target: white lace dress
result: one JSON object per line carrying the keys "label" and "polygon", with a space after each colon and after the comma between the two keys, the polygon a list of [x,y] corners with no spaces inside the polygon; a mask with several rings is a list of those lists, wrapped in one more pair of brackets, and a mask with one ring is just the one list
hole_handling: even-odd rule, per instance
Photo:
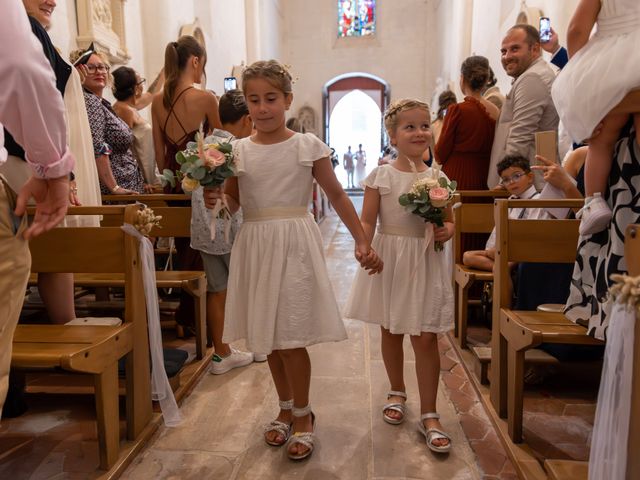
{"label": "white lace dress", "polygon": [[[421,218],[408,212],[398,202],[399,196],[408,192],[418,177],[413,173],[400,171],[391,165],[376,167],[362,183],[366,186],[378,190],[380,195],[379,224],[372,243],[373,247],[385,263],[381,274],[371,276],[360,270],[356,273],[345,309],[345,317],[381,325],[395,334],[405,334],[418,335],[422,332],[442,333],[453,329],[453,295],[451,279],[452,263],[451,242],[446,242],[444,251],[436,252],[432,241],[425,251],[424,233],[426,226]],[[421,177],[427,175],[429,171],[416,174]]]}
{"label": "white lace dress", "polygon": [[637,50],[640,39],[640,0],[603,0],[597,20],[597,32],[593,35],[585,46],[581,48],[562,70],[554,82],[552,88],[552,97],[562,122],[574,141],[579,142],[591,136],[596,126],[624,97],[631,89],[640,88],[640,55]]}
{"label": "white lace dress", "polygon": [[296,134],[283,142],[272,145],[257,144],[249,138],[238,140],[234,145],[234,153],[238,161],[238,177],[240,200],[244,216],[244,222],[235,240],[231,254],[223,340],[228,343],[245,337],[248,349],[254,352],[267,354],[276,349],[287,349],[303,347],[318,343],[345,340],[347,336],[327,272],[319,228],[308,211],[312,187],[312,167],[314,161],[330,155],[330,149],[312,134]]}

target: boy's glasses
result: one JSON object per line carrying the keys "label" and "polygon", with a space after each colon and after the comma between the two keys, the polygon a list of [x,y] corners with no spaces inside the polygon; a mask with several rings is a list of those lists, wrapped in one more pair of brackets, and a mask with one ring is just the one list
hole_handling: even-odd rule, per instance
{"label": "boy's glasses", "polygon": [[107,73],[110,71],[110,67],[108,65],[104,64],[86,64],[85,66],[88,73],[93,75],[94,74],[98,72],[101,73]]}
{"label": "boy's glasses", "polygon": [[499,183],[504,186],[506,186],[516,182],[526,175],[528,175],[527,174],[523,172],[519,172],[517,173],[516,173],[510,177],[502,178],[501,179]]}

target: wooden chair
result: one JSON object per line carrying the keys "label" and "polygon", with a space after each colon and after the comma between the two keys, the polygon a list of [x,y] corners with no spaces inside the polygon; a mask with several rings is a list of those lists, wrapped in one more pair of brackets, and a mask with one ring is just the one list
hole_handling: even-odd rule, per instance
{"label": "wooden chair", "polygon": [[[33,272],[98,272],[106,274],[120,275],[124,278],[125,298],[124,322],[121,326],[18,325],[14,338],[11,364],[13,368],[44,370],[60,369],[73,374],[93,374],[95,389],[98,438],[100,457],[100,468],[107,470],[114,465],[119,455],[119,401],[118,360],[126,355],[126,379],[127,437],[133,441],[152,418],[149,353],[146,313],[142,283],[141,265],[138,253],[138,241],[117,227],[84,227],[80,228],[56,228],[30,241]],[[125,207],[71,208],[69,214],[112,215],[133,223],[137,206]]]}
{"label": "wooden chair", "polygon": [[[636,322],[634,337],[634,359],[633,384],[629,436],[627,446],[628,452],[626,478],[631,479],[640,478],[640,457],[636,454],[640,449],[640,322]],[[588,462],[583,462],[553,459],[544,461],[545,468],[551,480],[588,480]],[[640,225],[631,225],[627,227],[625,238],[625,258],[628,271],[631,276],[640,276]]]}
{"label": "wooden chair", "polygon": [[533,311],[515,311],[510,308],[510,262],[575,263],[578,240],[578,220],[516,220],[508,218],[508,208],[560,207],[579,208],[583,202],[574,200],[496,200],[495,217],[497,231],[493,307],[491,382],[491,400],[498,414],[503,417],[507,413],[508,432],[513,442],[520,443],[522,439],[524,352],[543,343],[598,345],[603,343],[588,335],[586,328],[576,324],[560,313]]}
{"label": "wooden chair", "polygon": [[458,338],[461,347],[466,348],[468,304],[468,292],[472,285],[478,281],[488,282],[493,280],[493,273],[475,269],[463,265],[463,254],[461,246],[462,233],[490,233],[494,228],[493,209],[493,203],[465,203],[460,192],[455,197],[454,214],[455,230],[453,243],[454,253],[454,297],[456,319],[455,324],[455,334]]}
{"label": "wooden chair", "polygon": [[[207,340],[206,317],[206,277],[203,271],[171,271],[156,271],[156,280],[158,288],[178,288],[183,290],[191,296],[194,302],[196,338],[196,355],[199,360],[205,356]],[[153,229],[149,236],[156,237],[190,237],[190,229],[191,207],[177,207],[157,206],[152,208],[157,216],[162,216],[159,227]],[[74,285],[91,288],[104,287],[124,287],[126,282],[123,274],[116,272],[92,272],[88,273],[75,273],[74,278]],[[109,226],[121,225],[123,218],[116,215],[103,216],[102,226]],[[37,278],[33,273],[29,281],[30,285],[37,284]],[[158,197],[177,197],[167,195]]]}

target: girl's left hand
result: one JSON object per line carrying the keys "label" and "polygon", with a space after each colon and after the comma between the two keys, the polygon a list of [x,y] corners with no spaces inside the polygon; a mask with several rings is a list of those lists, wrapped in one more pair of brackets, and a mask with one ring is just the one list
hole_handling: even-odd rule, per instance
{"label": "girl's left hand", "polygon": [[383,263],[377,254],[369,245],[363,244],[356,244],[355,256],[362,268],[365,268],[365,270],[369,270],[370,275],[381,272],[383,268]]}
{"label": "girl's left hand", "polygon": [[445,242],[453,237],[455,228],[453,223],[445,221],[443,227],[434,226],[434,241]]}

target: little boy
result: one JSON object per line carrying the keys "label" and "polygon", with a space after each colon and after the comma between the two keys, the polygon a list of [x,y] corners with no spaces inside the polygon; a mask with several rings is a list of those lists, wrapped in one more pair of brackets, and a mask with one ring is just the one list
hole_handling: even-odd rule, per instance
{"label": "little boy", "polygon": [[[524,157],[516,155],[509,155],[497,164],[497,170],[500,177],[500,182],[511,195],[509,199],[533,199],[539,196],[534,185],[534,175],[531,169],[529,161]],[[496,233],[495,227],[486,244],[485,250],[468,251],[463,253],[463,264],[467,266],[481,270],[492,271],[494,266]],[[540,218],[543,213],[540,209],[531,209],[515,208],[509,210],[509,217],[515,219]]]}
{"label": "little boy", "polygon": [[[199,251],[202,257],[207,281],[207,327],[212,338],[215,352],[209,372],[213,374],[223,374],[234,368],[245,366],[255,361],[266,361],[266,356],[254,356],[254,353],[237,350],[222,341],[224,322],[225,306],[230,254],[233,241],[240,222],[240,214],[236,212],[231,221],[231,230],[229,244],[225,241],[223,220],[217,220],[215,240],[211,241],[210,222],[210,211],[205,207],[202,188],[198,188],[192,194],[191,247]],[[217,142],[224,143],[251,135],[252,123],[244,97],[240,90],[231,90],[224,94],[219,100],[219,114],[223,129],[214,129],[212,134]]]}

